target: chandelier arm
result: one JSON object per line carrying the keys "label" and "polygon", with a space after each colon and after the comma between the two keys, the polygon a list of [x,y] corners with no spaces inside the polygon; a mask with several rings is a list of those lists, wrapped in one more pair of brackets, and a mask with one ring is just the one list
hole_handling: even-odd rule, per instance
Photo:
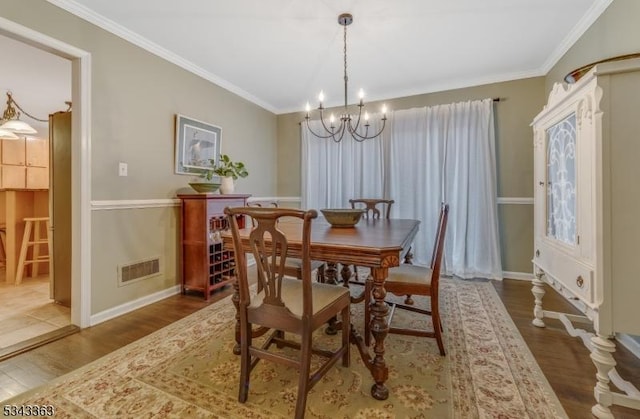
{"label": "chandelier arm", "polygon": [[318,133],[314,132],[309,123],[309,118],[305,118],[307,128],[311,133],[313,135],[318,138],[323,139],[325,139],[334,138],[335,134],[330,131],[327,131],[329,135],[322,135]]}
{"label": "chandelier arm", "polygon": [[332,138],[332,140],[336,143],[337,143],[341,142],[344,136],[346,128],[346,124],[342,123],[341,124],[339,131],[340,131],[340,136],[336,139],[335,134]]}
{"label": "chandelier arm", "polygon": [[361,135],[356,132],[353,132],[352,135],[356,141],[362,142],[363,140],[376,138],[377,137],[381,135],[384,130],[386,123],[387,118],[385,116],[382,120],[383,124],[379,131],[375,134],[370,136],[368,134],[368,124],[367,127],[367,131],[364,136]]}
{"label": "chandelier arm", "polygon": [[[359,111],[358,112],[357,120],[355,125],[354,127],[351,123],[350,126],[350,132],[352,133],[356,133],[357,136],[357,134],[356,132],[359,127],[361,119],[362,109],[364,105],[361,102],[358,106]],[[348,119],[351,121],[351,118]]]}
{"label": "chandelier arm", "polygon": [[[323,115],[323,111],[324,110],[320,109],[320,119],[319,119],[325,131],[325,132],[329,133],[333,136],[335,133],[335,127],[327,127]],[[342,130],[344,125],[344,121],[340,118],[340,125],[337,127],[338,131]]]}

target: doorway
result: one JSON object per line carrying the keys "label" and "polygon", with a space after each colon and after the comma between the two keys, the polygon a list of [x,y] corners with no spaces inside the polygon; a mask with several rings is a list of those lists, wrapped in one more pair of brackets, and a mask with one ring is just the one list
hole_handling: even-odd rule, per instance
{"label": "doorway", "polygon": [[[90,166],[89,159],[90,143],[89,139],[90,83],[90,55],[86,52],[15,23],[0,16],[0,35],[22,43],[70,62],[71,96],[76,111],[71,122],[72,132],[68,158],[74,174],[69,186],[70,234],[66,244],[58,243],[53,246],[65,246],[70,255],[69,268],[71,291],[70,324],[76,328],[90,326],[90,257],[88,251],[90,239]],[[30,66],[24,69],[26,74],[35,69]],[[37,281],[33,281],[33,287],[37,286]]]}
{"label": "doorway", "polygon": [[[53,295],[54,281],[58,288],[61,281],[70,284],[69,268],[59,265],[65,276],[56,277],[52,268],[53,255],[71,247],[67,236],[52,238],[52,207],[56,200],[53,187],[53,161],[61,158],[54,151],[50,130],[52,119],[49,115],[66,107],[65,102],[71,100],[71,61],[5,36],[0,36],[0,49],[13,58],[3,63],[2,97],[10,93],[13,101],[10,105],[20,113],[19,118],[36,130],[35,134],[22,136],[18,139],[2,139],[0,146],[0,203],[3,207],[0,216],[4,228],[3,265],[0,270],[0,354],[22,348],[27,342],[33,343],[71,324],[70,291],[67,299]],[[67,126],[69,135],[66,140],[70,143],[70,117]],[[69,156],[63,156],[61,160],[70,160]],[[70,201],[65,206],[70,211]]]}

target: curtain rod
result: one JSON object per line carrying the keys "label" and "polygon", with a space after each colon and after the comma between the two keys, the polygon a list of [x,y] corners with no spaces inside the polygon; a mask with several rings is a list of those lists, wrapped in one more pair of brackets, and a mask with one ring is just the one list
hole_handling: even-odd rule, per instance
{"label": "curtain rod", "polygon": [[[497,102],[505,101],[507,99],[505,98],[496,97],[492,98],[492,100],[494,103]],[[298,125],[300,125],[303,123],[299,122]]]}

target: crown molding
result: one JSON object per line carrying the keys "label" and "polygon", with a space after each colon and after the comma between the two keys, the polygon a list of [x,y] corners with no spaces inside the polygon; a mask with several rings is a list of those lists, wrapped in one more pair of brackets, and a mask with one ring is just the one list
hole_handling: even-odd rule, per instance
{"label": "crown molding", "polygon": [[268,103],[252,95],[239,87],[216,75],[209,72],[189,61],[166,49],[154,43],[134,32],[95,12],[73,0],[46,0],[50,3],[80,18],[105,30],[137,46],[174,64],[255,104],[273,113],[277,113],[275,108]]}
{"label": "crown molding", "polygon": [[614,0],[599,0],[594,2],[587,12],[572,30],[556,48],[539,70],[546,75],[589,28],[609,6]]}
{"label": "crown molding", "polygon": [[[231,92],[277,115],[304,111],[300,108],[278,108],[262,100],[222,78],[204,69],[107,18],[93,11],[74,0],[46,0],[50,3],[119,37]],[[539,68],[526,71],[496,75],[480,78],[459,80],[435,84],[418,86],[389,95],[369,98],[368,102],[381,101],[471,87],[535,77],[545,76],[553,67],[609,6],[614,0],[597,0],[572,30],[557,47]],[[340,102],[326,104],[327,108],[342,106]]]}

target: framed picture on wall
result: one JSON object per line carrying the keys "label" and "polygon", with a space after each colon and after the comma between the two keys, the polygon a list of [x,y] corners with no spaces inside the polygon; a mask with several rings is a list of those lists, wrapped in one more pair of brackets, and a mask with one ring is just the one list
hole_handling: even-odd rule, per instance
{"label": "framed picture on wall", "polygon": [[221,136],[222,130],[220,127],[201,121],[178,114],[176,116],[175,141],[175,174],[199,174],[201,170],[211,168],[210,159],[213,159],[217,165],[219,159],[221,147]]}

